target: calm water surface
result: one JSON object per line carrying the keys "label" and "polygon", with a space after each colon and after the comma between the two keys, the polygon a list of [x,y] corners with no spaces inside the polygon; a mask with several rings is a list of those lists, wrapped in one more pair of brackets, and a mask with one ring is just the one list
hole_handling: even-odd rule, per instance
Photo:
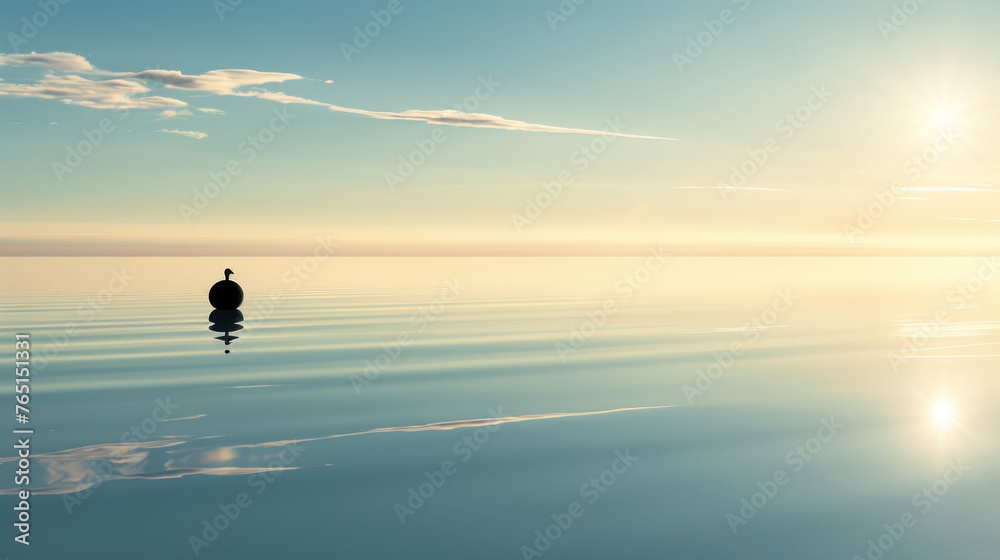
{"label": "calm water surface", "polygon": [[[978,259],[680,259],[644,272],[648,259],[347,259],[293,282],[295,259],[6,259],[1,328],[13,354],[13,332],[31,332],[36,359],[33,386],[32,545],[28,551],[3,544],[11,558],[417,558],[850,559],[883,541],[885,559],[999,558],[1000,485],[996,439],[1000,334],[999,278],[954,295],[983,265]],[[209,328],[207,290],[229,265],[248,293],[239,338],[226,347]],[[0,469],[0,490],[11,495],[15,469],[9,447]],[[4,402],[12,402],[12,378],[4,382]],[[133,277],[118,291],[114,272]]]}

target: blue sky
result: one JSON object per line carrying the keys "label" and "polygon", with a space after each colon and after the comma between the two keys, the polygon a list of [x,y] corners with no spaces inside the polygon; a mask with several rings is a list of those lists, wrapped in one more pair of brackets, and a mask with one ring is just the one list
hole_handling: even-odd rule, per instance
{"label": "blue sky", "polygon": [[[855,0],[826,5],[778,0],[693,2],[585,1],[559,19],[560,2],[401,2],[393,18],[348,62],[342,48],[390,2],[269,2],[245,0],[221,19],[211,1],[178,3],[69,2],[16,51],[10,37],[40,10],[38,2],[9,2],[0,7],[3,41],[0,75],[0,164],[5,204],[0,216],[10,246],[77,245],[101,242],[170,245],[192,236],[217,245],[220,235],[297,239],[323,232],[364,243],[561,243],[604,238],[628,243],[653,238],[691,245],[769,244],[792,237],[823,243],[845,243],[845,232],[896,179],[923,190],[903,193],[860,237],[912,244],[928,237],[975,245],[996,235],[1000,216],[989,212],[997,182],[995,108],[990,102],[999,83],[994,23],[1000,6],[984,0],[889,2]],[[122,79],[145,89],[130,99],[159,95],[167,105],[121,109],[88,107],[72,96],[19,95],[17,87],[45,85],[46,77],[78,76],[91,81]],[[296,76],[288,79],[186,88],[162,78],[172,71],[191,78],[234,69]],[[192,217],[179,210],[233,159],[242,166],[222,193]],[[275,109],[295,116],[250,163],[240,144],[269,125]],[[70,173],[53,168],[106,118],[115,126]],[[903,165],[935,144],[943,127],[962,132],[919,177],[908,176]],[[741,188],[732,189],[731,172],[773,137],[779,146]],[[81,73],[17,57],[30,53],[68,53],[94,68]],[[421,142],[435,149],[401,184],[387,179]],[[573,180],[526,226],[530,202],[545,203],[544,187],[566,170]],[[781,132],[782,118],[812,101],[814,109],[789,138]],[[502,123],[502,129],[416,122],[408,111],[426,111],[460,124]],[[487,81],[496,90],[459,109],[489,117],[447,114]],[[700,32],[706,46],[680,70],[676,58]],[[609,121],[625,124],[625,134],[672,140],[601,136]],[[897,30],[886,31],[896,5],[913,11]],[[591,146],[603,152],[582,166],[578,151]],[[374,113],[380,118],[331,110],[322,104]],[[830,92],[828,100],[813,99],[815,88]],[[546,127],[592,132],[552,132]]]}

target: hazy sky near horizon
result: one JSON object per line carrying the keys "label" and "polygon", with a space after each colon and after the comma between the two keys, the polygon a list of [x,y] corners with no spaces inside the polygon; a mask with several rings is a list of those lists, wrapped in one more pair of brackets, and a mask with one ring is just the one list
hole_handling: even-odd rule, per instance
{"label": "hazy sky near horizon", "polygon": [[[993,0],[848,1],[825,5],[784,0],[526,2],[244,1],[230,10],[226,2],[134,3],[97,1],[58,3],[58,14],[41,16],[38,2],[13,1],[0,6],[0,194],[0,234],[7,235],[0,249],[125,244],[145,246],[225,246],[259,236],[265,246],[325,235],[372,244],[601,242],[657,239],[675,243],[744,244],[779,239],[814,239],[817,245],[881,239],[986,246],[1000,233],[1000,112],[994,99],[1000,83],[995,27],[1000,8]],[[214,197],[211,180],[227,184]]]}

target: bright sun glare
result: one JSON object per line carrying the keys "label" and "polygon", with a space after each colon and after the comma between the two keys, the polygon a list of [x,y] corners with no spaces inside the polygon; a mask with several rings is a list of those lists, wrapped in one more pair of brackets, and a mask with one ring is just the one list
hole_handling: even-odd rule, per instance
{"label": "bright sun glare", "polygon": [[947,400],[940,400],[934,403],[931,412],[931,416],[934,423],[940,428],[945,429],[953,427],[957,423],[958,415],[958,410],[954,402]]}
{"label": "bright sun glare", "polygon": [[936,118],[937,124],[940,128],[947,129],[945,130],[954,128],[957,123],[956,117],[952,111],[948,110],[943,110],[938,112]]}

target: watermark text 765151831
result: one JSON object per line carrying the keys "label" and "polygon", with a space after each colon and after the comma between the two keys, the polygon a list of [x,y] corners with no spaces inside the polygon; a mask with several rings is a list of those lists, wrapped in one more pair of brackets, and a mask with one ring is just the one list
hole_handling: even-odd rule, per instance
{"label": "watermark text 765151831", "polygon": [[30,369],[31,364],[30,347],[30,333],[15,334],[14,350],[15,380],[15,416],[16,426],[13,431],[15,442],[13,446],[18,456],[17,468],[15,472],[14,485],[19,488],[14,509],[16,531],[14,540],[21,544],[30,545],[30,483],[30,454],[32,429],[28,427],[30,416]]}

